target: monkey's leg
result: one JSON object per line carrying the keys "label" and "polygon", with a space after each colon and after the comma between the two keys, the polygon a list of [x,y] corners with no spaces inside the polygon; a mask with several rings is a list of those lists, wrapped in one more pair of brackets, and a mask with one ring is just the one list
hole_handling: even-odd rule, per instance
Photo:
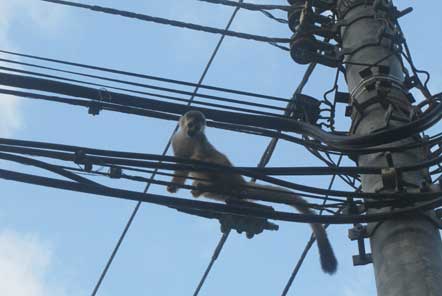
{"label": "monkey's leg", "polygon": [[189,171],[182,170],[178,170],[174,172],[174,177],[172,178],[171,183],[175,183],[167,186],[167,191],[171,193],[176,193],[178,190],[180,186],[178,185],[184,185],[185,182],[189,174]]}
{"label": "monkey's leg", "polygon": [[196,187],[196,189],[192,189],[191,192],[192,196],[196,198],[201,196],[205,192],[202,189],[203,186],[205,186],[205,183],[195,180],[194,180],[192,184],[192,186]]}

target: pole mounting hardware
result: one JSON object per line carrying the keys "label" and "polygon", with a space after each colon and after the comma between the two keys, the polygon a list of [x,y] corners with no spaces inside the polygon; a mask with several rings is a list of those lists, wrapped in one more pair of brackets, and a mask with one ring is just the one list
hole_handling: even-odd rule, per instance
{"label": "pole mounting hardware", "polygon": [[366,253],[365,244],[365,239],[369,237],[369,234],[367,230],[367,226],[360,224],[355,224],[353,228],[349,229],[348,234],[349,239],[353,241],[357,240],[358,244],[358,248],[359,254],[357,255],[353,255],[353,265],[355,266],[366,265],[372,263],[372,257],[370,253]]}

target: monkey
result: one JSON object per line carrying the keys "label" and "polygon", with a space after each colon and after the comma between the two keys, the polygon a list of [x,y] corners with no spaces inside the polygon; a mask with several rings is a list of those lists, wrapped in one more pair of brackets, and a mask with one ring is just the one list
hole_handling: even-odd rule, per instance
{"label": "monkey", "polygon": [[[220,201],[225,201],[232,197],[219,193],[205,192],[203,188],[218,188],[223,189],[228,192],[244,192],[245,187],[245,194],[266,196],[274,200],[277,199],[282,200],[289,204],[303,214],[315,214],[308,206],[306,201],[301,197],[289,190],[276,186],[263,185],[252,182],[248,182],[239,174],[226,172],[212,171],[198,171],[176,170],[169,186],[167,186],[167,191],[171,193],[176,193],[180,186],[184,184],[189,175],[194,179],[191,192],[192,196],[196,198],[202,196]],[[172,138],[172,146],[174,154],[177,157],[222,165],[228,167],[234,167],[228,157],[216,149],[209,141],[205,134],[206,120],[205,115],[199,111],[191,110],[182,115],[179,120],[179,128]],[[337,261],[323,225],[319,223],[311,223],[310,225],[316,238],[318,246],[321,264],[323,271],[329,274],[334,274],[337,269]]]}

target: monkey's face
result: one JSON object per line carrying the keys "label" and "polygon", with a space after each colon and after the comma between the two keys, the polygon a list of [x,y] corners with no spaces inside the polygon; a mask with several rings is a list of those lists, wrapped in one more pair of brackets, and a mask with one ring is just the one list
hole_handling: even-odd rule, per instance
{"label": "monkey's face", "polygon": [[192,138],[199,135],[203,134],[206,123],[204,114],[198,111],[189,111],[183,115],[180,121],[181,128],[184,130],[187,136]]}

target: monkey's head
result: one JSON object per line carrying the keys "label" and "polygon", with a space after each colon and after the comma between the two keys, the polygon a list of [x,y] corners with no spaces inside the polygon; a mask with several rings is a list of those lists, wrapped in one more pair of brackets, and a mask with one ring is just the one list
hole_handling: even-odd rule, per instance
{"label": "monkey's head", "polygon": [[204,134],[204,130],[206,125],[206,119],[203,113],[199,111],[193,111],[193,110],[185,113],[180,119],[180,128],[185,132],[188,137],[194,137],[198,135]]}

